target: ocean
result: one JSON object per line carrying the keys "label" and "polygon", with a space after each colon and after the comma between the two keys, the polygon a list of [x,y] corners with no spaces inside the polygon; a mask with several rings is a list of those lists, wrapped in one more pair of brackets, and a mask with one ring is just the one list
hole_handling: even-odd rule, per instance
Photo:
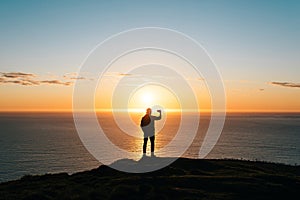
{"label": "ocean", "polygon": [[[66,172],[71,174],[76,172],[93,169],[102,164],[90,154],[83,145],[80,140],[75,127],[72,113],[27,113],[0,113],[0,182],[12,180],[20,178],[25,175]],[[229,159],[238,159],[255,160],[296,165],[300,165],[300,113],[232,113],[227,114],[223,131],[216,145],[206,158]],[[114,144],[127,151],[138,152],[142,153],[142,138],[138,138],[125,134],[114,121],[111,115],[107,114],[98,114],[99,123],[108,137]],[[156,137],[156,150],[162,149],[165,145],[169,144],[176,134],[180,120],[180,116],[174,114],[170,114],[162,122],[157,124],[159,132]],[[182,157],[197,158],[202,139],[207,129],[210,119],[210,115],[201,115],[198,132],[192,144]],[[133,124],[138,126],[141,115],[136,115],[132,118]],[[172,152],[166,152],[157,156],[170,156]],[[174,145],[174,149],[178,148]]]}

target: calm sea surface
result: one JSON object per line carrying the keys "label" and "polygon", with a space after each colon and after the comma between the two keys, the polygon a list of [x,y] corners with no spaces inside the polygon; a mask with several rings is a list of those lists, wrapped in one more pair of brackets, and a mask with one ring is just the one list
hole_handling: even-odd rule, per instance
{"label": "calm sea surface", "polygon": [[[73,173],[98,167],[101,163],[94,158],[85,148],[82,144],[76,131],[72,114],[70,113],[0,113],[0,182],[16,179],[28,174],[39,174],[63,172]],[[266,114],[228,114],[222,134],[218,142],[207,158],[230,158],[256,160],[260,160],[290,164],[300,164],[300,114],[276,113],[270,113]],[[142,152],[142,139],[133,137],[126,134],[120,130],[110,115],[104,114],[99,116],[99,123],[111,141],[119,147],[128,151],[137,152]],[[163,127],[156,137],[156,150],[161,149],[173,139],[179,126],[180,116],[174,114],[169,116],[164,120],[157,124],[157,126]],[[183,157],[197,158],[201,142],[205,134],[211,117],[207,115],[201,116],[198,133],[193,143],[185,153]],[[131,119],[138,125],[141,116],[138,115]],[[157,156],[170,156],[172,152],[166,152]]]}

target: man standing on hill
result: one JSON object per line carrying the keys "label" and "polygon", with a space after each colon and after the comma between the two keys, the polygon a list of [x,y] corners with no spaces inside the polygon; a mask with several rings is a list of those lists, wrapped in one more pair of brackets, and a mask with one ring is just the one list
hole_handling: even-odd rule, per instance
{"label": "man standing on hill", "polygon": [[152,111],[151,108],[147,108],[146,113],[142,119],[141,118],[141,123],[140,125],[143,131],[144,135],[143,152],[143,156],[146,156],[146,152],[148,137],[150,138],[151,146],[151,156],[154,156],[154,149],[155,131],[155,126],[154,121],[156,120],[160,120],[161,118],[161,110],[157,110],[158,113],[159,111],[159,116],[153,116],[151,115]]}

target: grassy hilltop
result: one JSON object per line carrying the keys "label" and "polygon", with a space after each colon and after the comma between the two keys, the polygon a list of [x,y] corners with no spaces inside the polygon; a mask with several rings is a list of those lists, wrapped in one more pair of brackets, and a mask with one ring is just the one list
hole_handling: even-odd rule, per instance
{"label": "grassy hilltop", "polygon": [[0,184],[0,199],[158,199],[156,200],[165,199],[293,199],[299,196],[300,186],[300,166],[289,166],[281,164],[234,160],[199,160],[180,158],[172,164],[160,170],[153,172],[140,174],[119,172],[107,166],[101,166],[94,170],[82,172],[71,175],[65,173],[36,176],[25,176],[19,180],[7,182]]}

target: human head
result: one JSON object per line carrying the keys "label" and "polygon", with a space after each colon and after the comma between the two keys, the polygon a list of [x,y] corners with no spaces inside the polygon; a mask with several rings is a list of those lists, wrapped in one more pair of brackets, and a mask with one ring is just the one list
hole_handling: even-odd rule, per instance
{"label": "human head", "polygon": [[151,108],[147,108],[146,113],[147,111],[148,116],[149,114],[150,116],[152,111]]}

